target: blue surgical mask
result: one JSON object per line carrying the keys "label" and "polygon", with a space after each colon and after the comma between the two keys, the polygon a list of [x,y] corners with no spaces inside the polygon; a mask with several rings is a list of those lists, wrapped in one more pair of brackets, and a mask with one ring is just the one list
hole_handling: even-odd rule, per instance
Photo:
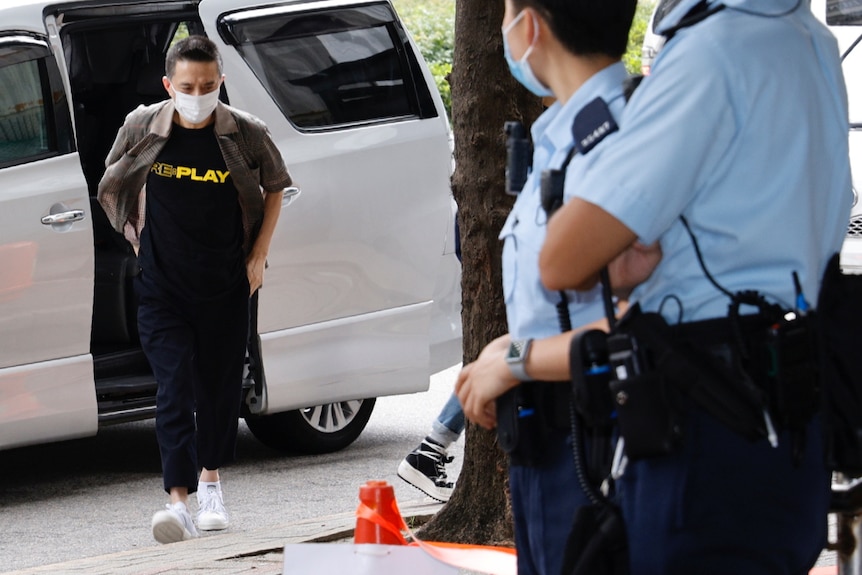
{"label": "blue surgical mask", "polygon": [[[533,72],[528,60],[528,58],[532,51],[535,42],[529,46],[520,60],[516,61],[513,58],[508,44],[507,35],[512,28],[523,18],[525,11],[522,10],[515,19],[510,22],[509,25],[502,29],[504,55],[510,70],[511,75],[528,90],[535,95],[539,97],[548,97],[553,95],[550,89],[543,84],[538,79]],[[534,26],[536,30],[536,38],[538,33],[538,23],[534,22]]]}

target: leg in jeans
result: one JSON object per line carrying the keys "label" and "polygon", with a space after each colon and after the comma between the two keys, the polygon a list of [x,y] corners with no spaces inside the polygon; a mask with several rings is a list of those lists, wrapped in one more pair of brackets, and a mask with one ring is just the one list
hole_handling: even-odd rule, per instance
{"label": "leg in jeans", "polygon": [[430,437],[445,447],[458,440],[465,427],[465,417],[458,399],[456,395],[452,393],[437,418],[432,425],[432,433]]}

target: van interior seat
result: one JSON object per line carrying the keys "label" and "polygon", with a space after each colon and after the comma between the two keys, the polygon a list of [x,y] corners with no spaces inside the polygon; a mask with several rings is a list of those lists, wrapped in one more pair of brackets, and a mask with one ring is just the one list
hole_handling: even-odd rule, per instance
{"label": "van interior seat", "polygon": [[107,216],[95,197],[91,197],[90,202],[93,225],[95,256],[95,271],[93,310],[93,319],[91,329],[91,346],[131,345],[138,341],[137,328],[137,301],[133,285],[133,281],[139,269],[136,255],[128,241],[110,225]]}
{"label": "van interior seat", "polygon": [[136,86],[136,92],[143,104],[150,104],[162,101],[169,97],[161,80],[165,75],[164,60],[152,59],[142,66],[138,75]]}

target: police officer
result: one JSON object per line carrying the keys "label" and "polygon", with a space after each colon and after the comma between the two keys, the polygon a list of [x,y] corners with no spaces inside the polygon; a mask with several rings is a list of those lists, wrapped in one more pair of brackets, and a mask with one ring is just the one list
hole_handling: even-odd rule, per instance
{"label": "police officer", "polygon": [[[638,262],[638,254],[626,250],[636,239],[645,244],[659,240],[663,256],[654,270],[649,264],[634,273],[643,281],[631,296],[645,311],[660,312],[668,322],[685,325],[728,315],[729,294],[751,289],[787,309],[816,300],[826,261],[840,248],[852,198],[847,143],[847,106],[836,41],[812,14],[807,0],[726,0],[723,6],[713,1],[683,0],[659,24],[658,31],[672,36],[625,110],[617,139],[594,154],[592,167],[574,184],[575,197],[552,219],[540,258],[541,278],[548,289],[591,288],[598,271],[621,254]],[[750,441],[735,433],[700,405],[688,400],[681,415],[682,445],[667,455],[630,461],[618,485],[618,497],[628,529],[632,574],[807,574],[825,543],[830,476],[824,464],[819,416],[811,416],[802,441],[777,424],[777,436]],[[801,280],[795,289],[793,273]]]}
{"label": "police officer", "polygon": [[[535,95],[557,99],[532,126],[533,168],[499,237],[504,240],[503,263],[504,292],[511,340],[546,337],[561,332],[556,310],[561,294],[543,289],[538,276],[538,254],[544,240],[547,218],[540,199],[540,175],[546,168],[560,168],[575,144],[571,130],[576,116],[587,104],[600,97],[606,104],[604,118],[611,120],[624,108],[623,83],[627,75],[620,59],[625,50],[636,3],[632,0],[614,0],[598,3],[587,0],[506,0],[503,24],[504,51],[513,76]],[[519,574],[556,575],[560,572],[565,541],[576,509],[587,500],[575,485],[571,443],[567,420],[555,426],[545,444],[545,455],[537,465],[511,465],[510,478]],[[598,291],[586,293],[568,292],[568,311],[574,326],[601,319],[603,312]],[[577,180],[581,178],[589,155],[576,154],[568,165],[567,179]],[[520,379],[532,379],[516,362],[502,366],[508,377],[517,372]],[[509,335],[492,343],[488,349],[509,348]],[[462,378],[471,372],[471,366],[466,366]]]}

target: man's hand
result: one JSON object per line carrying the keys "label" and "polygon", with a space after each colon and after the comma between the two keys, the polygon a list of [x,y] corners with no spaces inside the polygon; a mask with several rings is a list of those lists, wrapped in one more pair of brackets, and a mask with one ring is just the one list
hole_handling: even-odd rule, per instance
{"label": "man's hand", "polygon": [[615,295],[623,299],[627,299],[633,289],[648,279],[662,259],[662,251],[659,241],[648,246],[635,241],[633,244],[608,264],[610,282]]}
{"label": "man's hand", "polygon": [[486,346],[475,362],[465,366],[459,374],[455,389],[465,415],[472,421],[488,429],[496,428],[496,398],[520,383],[512,374],[505,360],[505,356],[510,344],[510,336],[507,334],[496,339]]}
{"label": "man's hand", "polygon": [[257,254],[253,251],[248,257],[246,261],[248,282],[250,287],[249,296],[250,297],[262,286],[265,266],[266,262],[266,256],[264,255]]}

